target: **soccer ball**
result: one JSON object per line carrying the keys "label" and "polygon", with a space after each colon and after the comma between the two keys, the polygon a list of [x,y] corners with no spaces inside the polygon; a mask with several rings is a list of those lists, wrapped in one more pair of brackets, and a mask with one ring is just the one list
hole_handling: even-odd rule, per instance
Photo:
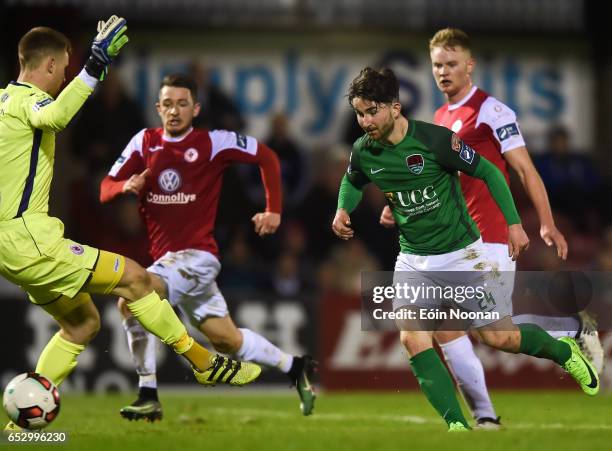
{"label": "soccer ball", "polygon": [[10,419],[21,428],[28,429],[41,429],[45,427],[55,419],[59,413],[60,405],[59,393],[57,388],[49,379],[35,372],[23,373],[13,378],[8,384],[4,392],[3,399],[3,405]]}

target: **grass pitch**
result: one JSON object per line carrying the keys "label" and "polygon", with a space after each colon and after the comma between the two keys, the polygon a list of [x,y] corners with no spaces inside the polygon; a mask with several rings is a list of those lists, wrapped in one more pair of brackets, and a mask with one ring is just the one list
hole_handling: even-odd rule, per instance
{"label": "grass pitch", "polygon": [[592,398],[577,392],[495,392],[492,396],[505,427],[503,431],[478,431],[448,434],[444,424],[419,392],[378,393],[324,393],[319,395],[314,416],[302,417],[298,407],[297,395],[291,390],[267,394],[242,390],[216,391],[212,389],[183,393],[161,392],[165,418],[157,423],[129,422],[119,416],[118,409],[133,399],[123,395],[63,395],[60,415],[48,431],[65,431],[69,437],[67,443],[30,445],[5,443],[0,448],[21,450],[32,449],[59,449],[121,451],[186,450],[312,451],[445,450],[554,450],[569,449],[608,450],[612,441],[612,395],[601,395]]}

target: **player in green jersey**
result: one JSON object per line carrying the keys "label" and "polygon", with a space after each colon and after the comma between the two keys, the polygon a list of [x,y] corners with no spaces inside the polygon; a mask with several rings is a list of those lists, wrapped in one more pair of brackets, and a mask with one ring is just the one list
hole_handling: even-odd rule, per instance
{"label": "player in green jersey", "polygon": [[36,370],[58,384],[75,368],[77,357],[99,329],[99,315],[89,293],[113,294],[126,299],[131,312],[147,329],[192,363],[197,381],[206,385],[223,382],[239,385],[253,381],[261,371],[257,365],[242,363],[211,354],[188,335],[185,327],[166,300],[161,300],[155,291],[162,282],[132,260],[119,255],[79,244],[64,237],[64,228],[61,220],[48,216],[49,191],[53,172],[56,133],[63,130],[87,99],[99,81],[104,78],[110,64],[127,41],[125,20],[113,15],[109,20],[98,24],[98,32],[91,47],[91,55],[82,71],[58,94],[63,83],[71,49],[70,42],[61,32],[45,27],[33,28],[22,37],[18,45],[20,73],[17,81],[0,90],[0,275],[23,288],[32,302],[39,305],[55,318],[61,328],[42,351]]}
{"label": "player in green jersey", "polygon": [[[448,129],[403,117],[400,112],[398,80],[390,69],[376,70],[366,67],[353,81],[348,92],[348,100],[356,114],[358,123],[367,133],[354,143],[349,167],[340,185],[338,209],[331,228],[339,237],[346,240],[354,236],[349,215],[361,200],[363,187],[371,182],[383,191],[400,231],[400,252],[396,265],[396,275],[406,274],[409,281],[428,281],[433,276],[427,271],[468,271],[486,267],[486,256],[478,229],[468,213],[460,188],[457,170],[484,180],[508,225],[508,253],[514,260],[528,247],[529,241],[523,229],[510,192],[502,174],[493,164],[482,158]],[[500,319],[479,319],[471,322],[481,340],[492,347],[513,353],[522,353],[554,361],[572,375],[587,394],[595,395],[599,389],[599,379],[592,366],[571,339],[556,340],[536,325],[515,326],[512,322],[507,299],[496,298],[489,311],[496,312]],[[432,323],[417,317],[398,324],[401,329],[400,339],[410,355],[411,367],[425,395],[447,423],[450,431],[465,430],[469,428],[459,406],[451,377],[432,347]],[[393,306],[398,310],[422,306],[433,308],[442,306],[441,302],[420,298],[410,305],[396,299]]]}

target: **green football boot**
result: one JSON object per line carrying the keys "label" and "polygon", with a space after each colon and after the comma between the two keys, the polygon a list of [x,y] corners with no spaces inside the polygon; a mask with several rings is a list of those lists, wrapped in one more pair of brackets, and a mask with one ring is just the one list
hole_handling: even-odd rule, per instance
{"label": "green football boot", "polygon": [[311,383],[313,374],[317,367],[317,363],[309,354],[301,357],[296,357],[296,359],[300,359],[302,364],[296,379],[294,382],[296,389],[300,398],[300,409],[305,417],[312,414],[316,397],[315,390]]}
{"label": "green football boot", "polygon": [[462,423],[458,421],[456,422],[449,423],[448,432],[465,432],[469,431],[469,428],[467,427]]}
{"label": "green football boot", "polygon": [[569,359],[562,365],[563,369],[571,375],[578,383],[586,394],[593,396],[597,394],[600,386],[597,372],[591,363],[582,353],[578,345],[574,339],[567,337],[561,337],[559,340],[569,345],[572,353]]}

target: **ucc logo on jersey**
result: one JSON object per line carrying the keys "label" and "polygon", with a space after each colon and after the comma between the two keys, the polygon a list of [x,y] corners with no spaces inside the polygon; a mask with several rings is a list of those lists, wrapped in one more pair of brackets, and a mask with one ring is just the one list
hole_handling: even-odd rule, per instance
{"label": "ucc logo on jersey", "polygon": [[410,172],[416,175],[420,174],[423,170],[424,166],[424,157],[420,154],[413,154],[406,157],[406,163]]}
{"label": "ucc logo on jersey", "polygon": [[385,196],[387,200],[393,207],[398,209],[405,216],[410,217],[427,213],[441,207],[441,202],[433,185],[423,187],[407,191],[397,192],[386,192]]}
{"label": "ucc logo on jersey", "polygon": [[161,189],[166,193],[171,194],[175,192],[180,188],[182,184],[182,180],[180,175],[177,170],[171,169],[166,169],[160,173],[158,179],[158,183]]}

